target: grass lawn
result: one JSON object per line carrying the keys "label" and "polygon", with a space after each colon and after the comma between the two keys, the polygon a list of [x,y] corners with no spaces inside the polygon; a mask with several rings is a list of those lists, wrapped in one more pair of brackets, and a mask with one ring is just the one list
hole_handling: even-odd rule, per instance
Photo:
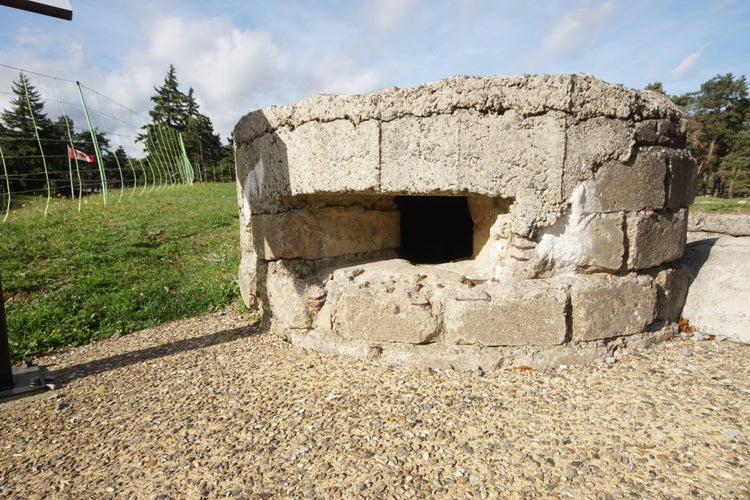
{"label": "grass lawn", "polygon": [[717,198],[705,196],[698,196],[695,200],[690,209],[700,211],[722,212],[741,213],[750,214],[750,198]]}
{"label": "grass lawn", "polygon": [[0,222],[0,268],[12,356],[17,359],[137,330],[176,319],[241,305],[236,277],[240,254],[235,183],[214,184],[178,185],[145,194],[125,192],[121,202],[112,191],[107,208],[102,206],[101,197],[89,197],[79,213],[77,201],[58,199],[51,201],[46,219],[43,214],[47,199],[40,198],[18,207],[5,223]]}

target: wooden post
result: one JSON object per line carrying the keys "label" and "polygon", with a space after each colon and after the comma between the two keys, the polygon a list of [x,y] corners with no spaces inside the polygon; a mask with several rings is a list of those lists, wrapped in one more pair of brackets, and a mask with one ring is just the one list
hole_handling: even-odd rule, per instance
{"label": "wooden post", "polygon": [[2,282],[0,278],[0,389],[9,388],[14,386],[14,382],[13,373],[11,365],[10,352],[6,318],[4,304],[4,300],[2,290]]}

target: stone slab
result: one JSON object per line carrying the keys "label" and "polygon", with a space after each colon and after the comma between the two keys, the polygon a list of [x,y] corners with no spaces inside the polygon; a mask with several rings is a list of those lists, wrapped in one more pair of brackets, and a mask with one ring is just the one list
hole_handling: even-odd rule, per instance
{"label": "stone slab", "polygon": [[693,232],[716,233],[731,236],[750,236],[750,214],[715,213],[697,212],[690,212],[688,219],[688,231]]}
{"label": "stone slab", "polygon": [[733,237],[726,236],[699,240],[688,244],[683,261],[689,266],[691,283],[682,315],[702,333],[720,335],[739,342],[750,343],[750,237]]}

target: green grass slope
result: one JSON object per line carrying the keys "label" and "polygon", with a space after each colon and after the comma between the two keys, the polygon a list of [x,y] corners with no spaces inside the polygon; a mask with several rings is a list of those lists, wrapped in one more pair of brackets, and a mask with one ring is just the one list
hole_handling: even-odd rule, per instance
{"label": "green grass slope", "polygon": [[108,207],[102,206],[100,197],[89,197],[79,213],[77,201],[58,199],[51,202],[46,219],[44,215],[45,199],[38,199],[18,207],[5,223],[0,223],[0,268],[12,355],[14,360],[64,347],[79,345],[117,334],[122,334],[176,319],[192,316],[240,304],[236,277],[240,254],[235,184],[214,184],[179,185],[144,194],[125,192],[120,202],[111,193]]}

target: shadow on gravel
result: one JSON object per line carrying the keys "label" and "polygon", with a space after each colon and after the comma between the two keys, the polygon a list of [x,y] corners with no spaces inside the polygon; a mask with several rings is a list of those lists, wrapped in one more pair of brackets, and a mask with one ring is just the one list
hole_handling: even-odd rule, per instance
{"label": "shadow on gravel", "polygon": [[261,332],[260,323],[256,323],[251,325],[217,332],[203,336],[176,341],[155,346],[148,348],[114,355],[106,358],[70,366],[59,370],[47,370],[48,375],[52,375],[54,384],[63,384],[76,379],[90,376],[154,359],[229,342],[257,334]]}
{"label": "shadow on gravel", "polygon": [[697,240],[687,244],[682,261],[688,266],[689,272],[689,286],[693,283],[700,270],[709,258],[712,249],[718,239],[717,236],[705,239]]}

